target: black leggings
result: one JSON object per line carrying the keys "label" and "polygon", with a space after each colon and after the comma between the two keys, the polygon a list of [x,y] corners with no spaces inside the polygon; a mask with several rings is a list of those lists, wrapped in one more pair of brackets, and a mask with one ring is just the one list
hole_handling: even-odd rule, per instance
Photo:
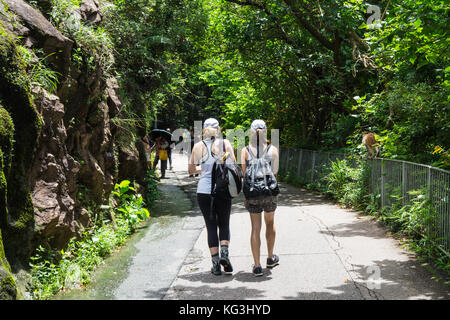
{"label": "black leggings", "polygon": [[[230,231],[229,226],[231,207],[231,199],[225,198],[215,197],[213,205],[213,214],[211,214],[211,198],[209,194],[203,194],[197,193],[197,200],[201,211],[204,217],[205,222],[207,230],[208,240],[208,244],[209,248],[215,247],[219,247],[219,241],[230,240]],[[219,233],[218,235],[217,229],[219,229]]]}

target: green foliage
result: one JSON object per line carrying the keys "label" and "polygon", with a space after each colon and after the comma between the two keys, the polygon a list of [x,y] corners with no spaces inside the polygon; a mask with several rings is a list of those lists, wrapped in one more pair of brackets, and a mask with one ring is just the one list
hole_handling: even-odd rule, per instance
{"label": "green foliage", "polygon": [[[125,180],[116,185],[111,197],[117,203],[112,208],[116,214],[114,221],[105,221],[101,224],[94,224],[93,228],[85,232],[80,239],[72,239],[65,250],[59,251],[47,248],[39,247],[32,258],[30,264],[33,283],[33,299],[45,300],[50,298],[61,290],[68,290],[79,287],[84,287],[90,282],[92,271],[116,248],[124,244],[128,237],[134,232],[137,225],[149,218],[150,213],[144,206],[144,202],[142,196],[136,193],[129,180]],[[110,206],[101,206],[105,209],[111,209]],[[147,187],[156,188],[153,184]]]}
{"label": "green foliage", "polygon": [[47,66],[46,67],[45,61],[48,56],[38,60],[34,65],[28,75],[30,79],[30,84],[37,85],[45,89],[51,93],[55,93],[57,89],[59,81],[58,77],[61,76],[59,72],[53,70]]}
{"label": "green foliage", "polygon": [[322,178],[326,181],[327,188],[326,189],[326,193],[337,199],[340,203],[353,208],[361,209],[364,204],[367,200],[368,194],[368,180],[370,177],[370,167],[368,163],[362,160],[355,168],[355,166],[351,167],[345,159],[341,161],[331,162],[330,172]]}
{"label": "green foliage", "polygon": [[[88,73],[94,73],[99,67],[102,71],[102,73],[105,77],[111,74],[114,61],[113,50],[113,43],[107,31],[101,26],[89,25],[83,22],[79,14],[73,12],[80,7],[81,0],[51,0],[51,11],[49,14],[51,22],[64,34],[75,41],[72,58],[75,66],[79,67],[83,65],[87,65],[87,70],[82,70]],[[80,63],[82,60],[83,64]]]}
{"label": "green foliage", "polygon": [[151,207],[154,202],[158,197],[159,196],[159,192],[157,188],[158,180],[156,173],[154,170],[148,170],[146,175],[145,182],[145,191],[146,189],[145,198],[145,202],[147,207]]}
{"label": "green foliage", "polygon": [[131,181],[125,180],[119,183],[121,184],[116,184],[113,192],[111,193],[117,198],[117,205],[114,210],[124,219],[129,223],[131,229],[133,230],[137,223],[138,223],[150,217],[150,213],[145,207],[144,200],[141,194],[134,194],[135,189],[131,185],[130,187]]}
{"label": "green foliage", "polygon": [[385,213],[380,219],[388,225],[395,233],[400,231],[409,236],[417,239],[422,237],[430,226],[434,216],[432,210],[430,203],[426,196],[427,192],[426,190],[419,190],[415,191],[411,191],[410,194],[416,197],[411,201],[412,203],[397,209],[394,208],[385,212]]}
{"label": "green foliage", "polygon": [[439,146],[435,146],[433,153],[433,154],[437,156],[439,158],[433,164],[433,166],[439,167],[441,168],[450,169],[450,155],[448,151]]}
{"label": "green foliage", "polygon": [[[362,111],[358,117],[360,123],[370,127],[370,129],[380,134],[381,138],[379,139],[382,144],[382,157],[393,158],[423,163],[432,163],[439,159],[438,155],[433,154],[435,146],[440,145],[446,146],[450,145],[450,137],[448,133],[450,129],[450,106],[448,102],[446,90],[436,85],[431,85],[424,83],[406,83],[399,81],[394,81],[383,93],[377,94],[367,100],[360,98],[361,103],[356,109]],[[353,145],[360,143],[361,136],[357,133],[350,140]]]}
{"label": "green foliage", "polygon": [[114,42],[116,67],[122,89],[121,95],[124,105],[121,117],[134,122],[134,128],[138,136],[142,136],[148,131],[147,127],[153,124],[152,120],[157,116],[159,121],[167,126],[178,127],[187,123],[188,119],[193,121],[198,119],[197,115],[201,110],[202,105],[195,105],[201,98],[202,94],[197,90],[202,88],[199,80],[192,76],[191,68],[195,67],[201,60],[197,46],[204,29],[206,17],[203,13],[202,4],[198,1],[179,0],[147,1],[138,0],[124,1],[116,0],[107,5],[103,5],[104,13],[104,26]]}
{"label": "green foliage", "polygon": [[382,27],[366,33],[366,39],[372,47],[373,58],[379,66],[387,70],[390,74],[395,73],[395,77],[414,79],[419,82],[438,83],[448,88],[450,84],[450,77],[448,67],[450,49],[448,45],[448,18],[449,8],[447,2],[439,0],[421,1],[406,0],[401,2],[391,2]]}

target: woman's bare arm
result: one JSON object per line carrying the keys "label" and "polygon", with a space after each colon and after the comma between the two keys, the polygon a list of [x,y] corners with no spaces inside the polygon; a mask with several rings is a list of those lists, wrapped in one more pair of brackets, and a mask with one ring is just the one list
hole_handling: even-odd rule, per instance
{"label": "woman's bare arm", "polygon": [[247,157],[248,157],[247,154],[247,149],[248,148],[244,147],[241,152],[241,166],[243,173],[244,178],[245,176],[246,165]]}
{"label": "woman's bare arm", "polygon": [[226,152],[228,152],[232,158],[234,162],[236,162],[236,158],[234,152],[233,146],[231,144],[229,140],[225,140]]}
{"label": "woman's bare arm", "polygon": [[274,174],[276,178],[278,177],[279,163],[279,153],[277,148],[273,146],[270,148],[274,148],[272,150],[272,169]]}
{"label": "woman's bare arm", "polygon": [[201,153],[202,149],[201,151],[201,145],[197,144],[195,144],[193,150],[192,148],[191,156],[188,163],[188,173],[191,175],[195,174],[199,174],[201,173],[201,169],[198,169],[197,167],[199,160],[198,158],[199,148]]}

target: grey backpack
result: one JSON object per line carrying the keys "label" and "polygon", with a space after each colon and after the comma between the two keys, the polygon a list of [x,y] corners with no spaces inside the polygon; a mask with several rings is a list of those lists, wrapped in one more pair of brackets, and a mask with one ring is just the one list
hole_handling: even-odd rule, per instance
{"label": "grey backpack", "polygon": [[247,145],[247,150],[251,157],[247,164],[246,169],[243,190],[246,199],[269,196],[275,196],[279,194],[279,189],[277,181],[271,167],[271,164],[265,157],[271,146],[269,144],[264,151],[262,156],[259,155],[259,148],[257,148],[258,152],[257,156],[255,156]]}

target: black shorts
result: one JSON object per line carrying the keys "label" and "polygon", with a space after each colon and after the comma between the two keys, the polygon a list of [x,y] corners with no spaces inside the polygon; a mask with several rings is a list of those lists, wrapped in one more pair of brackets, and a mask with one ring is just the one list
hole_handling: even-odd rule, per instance
{"label": "black shorts", "polygon": [[277,196],[264,196],[262,197],[254,198],[246,200],[244,200],[244,204],[246,209],[251,213],[258,214],[262,212],[262,211],[269,212],[273,212],[276,210],[277,206]]}

